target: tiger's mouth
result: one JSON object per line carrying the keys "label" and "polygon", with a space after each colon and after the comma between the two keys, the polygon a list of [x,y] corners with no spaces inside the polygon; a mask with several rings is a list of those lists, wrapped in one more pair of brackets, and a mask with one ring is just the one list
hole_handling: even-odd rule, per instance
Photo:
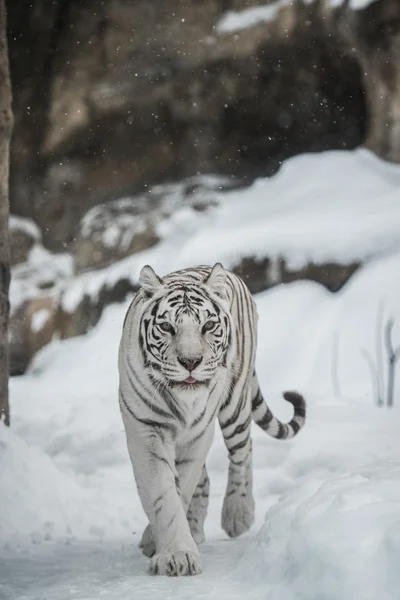
{"label": "tiger's mouth", "polygon": [[176,380],[169,380],[169,385],[173,387],[178,387],[186,389],[194,389],[202,386],[206,386],[209,384],[209,380],[199,380],[191,376],[190,376],[183,380],[180,381]]}

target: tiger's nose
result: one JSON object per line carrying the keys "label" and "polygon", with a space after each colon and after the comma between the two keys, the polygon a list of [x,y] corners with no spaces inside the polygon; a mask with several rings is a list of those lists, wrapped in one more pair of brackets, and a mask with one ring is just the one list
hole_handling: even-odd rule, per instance
{"label": "tiger's nose", "polygon": [[188,357],[178,357],[177,359],[180,364],[190,372],[194,370],[201,362],[202,361],[202,357],[187,358]]}

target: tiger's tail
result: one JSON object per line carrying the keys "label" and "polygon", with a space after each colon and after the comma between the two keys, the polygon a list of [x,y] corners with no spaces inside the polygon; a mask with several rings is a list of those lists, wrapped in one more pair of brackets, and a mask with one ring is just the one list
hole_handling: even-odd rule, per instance
{"label": "tiger's tail", "polygon": [[294,437],[300,430],[304,426],[306,417],[306,402],[302,395],[296,392],[290,391],[283,392],[283,398],[294,406],[294,414],[292,420],[288,423],[283,423],[276,418],[271,412],[262,395],[259,385],[257,382],[256,392],[253,396],[252,403],[252,416],[255,423],[269,435],[278,439],[289,439]]}

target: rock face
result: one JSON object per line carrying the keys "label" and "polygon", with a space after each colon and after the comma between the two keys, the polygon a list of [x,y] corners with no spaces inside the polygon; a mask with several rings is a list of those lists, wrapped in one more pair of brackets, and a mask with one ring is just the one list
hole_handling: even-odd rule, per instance
{"label": "rock face", "polygon": [[232,270],[245,281],[252,293],[257,293],[268,289],[276,285],[290,283],[299,280],[307,280],[314,281],[321,284],[332,292],[338,292],[343,286],[361,265],[360,263],[342,264],[332,262],[319,264],[310,262],[299,269],[290,269],[287,264],[284,258],[272,259],[266,258],[262,260],[257,260],[253,257],[241,259],[243,260]]}
{"label": "rock face", "polygon": [[[11,70],[13,74],[15,123],[11,167],[11,208],[15,214],[35,218],[43,230],[44,244],[53,250],[64,250],[73,243],[81,217],[95,205],[145,189],[146,185],[208,172],[224,173],[244,181],[274,172],[282,160],[299,152],[358,146],[364,139],[366,121],[364,86],[359,58],[348,51],[326,3],[318,0],[313,4],[299,0],[277,12],[277,20],[234,32],[219,32],[216,27],[225,11],[242,10],[258,5],[257,0],[136,0],[80,0],[26,3],[8,1]],[[154,238],[147,223],[142,225],[147,244]]]}
{"label": "rock face", "polygon": [[63,295],[68,291],[68,286],[75,284],[74,280],[68,280],[60,296],[56,296],[49,291],[48,295],[39,292],[39,296],[28,299],[12,313],[10,321],[10,375],[22,375],[28,367],[34,355],[42,348],[54,339],[64,339],[84,334],[91,330],[98,322],[104,310],[108,305],[125,300],[128,294],[137,291],[137,285],[133,283],[127,278],[122,278],[109,285],[105,284],[94,294],[87,293],[82,295],[71,310],[67,310],[63,304]]}

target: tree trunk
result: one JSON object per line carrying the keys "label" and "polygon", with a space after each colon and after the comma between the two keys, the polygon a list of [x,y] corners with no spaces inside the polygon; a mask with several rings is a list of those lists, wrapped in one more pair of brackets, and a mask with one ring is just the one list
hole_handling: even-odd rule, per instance
{"label": "tree trunk", "polygon": [[4,0],[0,0],[0,420],[9,426],[10,416],[8,392],[9,361],[8,348],[9,295],[10,269],[10,251],[8,226],[9,212],[8,182],[9,176],[9,152],[12,128],[11,88],[8,61],[8,53],[6,31],[6,14]]}

